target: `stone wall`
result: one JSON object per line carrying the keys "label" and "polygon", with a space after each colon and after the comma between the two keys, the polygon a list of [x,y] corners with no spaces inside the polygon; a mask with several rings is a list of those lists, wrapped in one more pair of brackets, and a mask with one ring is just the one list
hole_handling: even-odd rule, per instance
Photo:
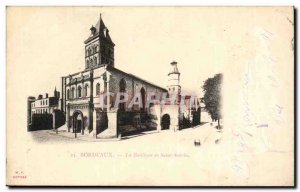
{"label": "stone wall", "polygon": [[175,131],[179,130],[179,105],[164,105],[162,108],[161,115],[161,117],[162,119],[164,115],[169,115],[170,117],[170,125],[169,129],[173,131]]}
{"label": "stone wall", "polygon": [[204,108],[201,108],[200,118],[200,122],[203,123],[208,122],[212,122],[211,116],[209,114]]}
{"label": "stone wall", "polygon": [[102,133],[97,134],[97,138],[102,139],[118,138],[119,134],[118,136],[117,123],[117,113],[115,112],[106,112],[107,116],[107,128],[101,132]]}
{"label": "stone wall", "polygon": [[[120,82],[123,78],[124,79],[126,83],[126,88],[125,92],[128,94],[128,98],[129,102],[126,103],[125,107],[127,111],[130,111],[134,109],[128,109],[128,106],[130,102],[133,98],[136,93],[140,93],[142,88],[144,87],[146,100],[147,100],[147,95],[151,93],[158,93],[161,95],[166,91],[151,84],[137,78],[132,77],[126,74],[116,71],[112,70],[111,73],[111,78],[109,84],[109,88],[110,92],[116,93],[120,91]],[[136,110],[139,110],[138,106],[137,108],[133,108]],[[149,111],[149,108],[146,110]],[[111,102],[114,103],[114,101]]]}

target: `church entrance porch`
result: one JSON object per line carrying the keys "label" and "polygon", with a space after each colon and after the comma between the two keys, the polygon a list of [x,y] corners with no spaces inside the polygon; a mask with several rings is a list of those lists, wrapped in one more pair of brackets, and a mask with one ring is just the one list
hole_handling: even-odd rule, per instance
{"label": "church entrance porch", "polygon": [[80,133],[84,134],[84,120],[83,115],[81,111],[74,111],[73,115],[72,116],[72,127],[73,133]]}
{"label": "church entrance porch", "polygon": [[161,129],[163,130],[170,129],[170,115],[166,114],[162,116],[161,125]]}

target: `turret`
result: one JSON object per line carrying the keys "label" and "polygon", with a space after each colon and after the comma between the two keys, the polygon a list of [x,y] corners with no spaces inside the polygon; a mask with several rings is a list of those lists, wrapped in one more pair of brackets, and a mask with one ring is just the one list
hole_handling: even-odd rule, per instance
{"label": "turret", "polygon": [[174,61],[170,63],[170,70],[168,74],[168,87],[167,85],[168,92],[170,96],[174,94],[180,95],[181,91],[180,80],[180,73],[177,66],[177,62],[175,61]]}

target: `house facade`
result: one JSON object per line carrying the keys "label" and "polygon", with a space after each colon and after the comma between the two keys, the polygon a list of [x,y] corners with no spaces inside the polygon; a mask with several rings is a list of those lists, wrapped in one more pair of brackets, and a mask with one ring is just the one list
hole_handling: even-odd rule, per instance
{"label": "house facade", "polygon": [[32,102],[31,103],[31,113],[34,114],[50,114],[54,112],[54,110],[59,109],[59,106],[60,92],[57,91],[56,88],[55,88],[53,96],[49,97],[48,93],[45,94],[45,97],[42,96],[44,95],[40,95]]}
{"label": "house facade", "polygon": [[33,131],[47,129],[54,129],[64,124],[65,119],[63,114],[61,113],[59,104],[60,98],[60,92],[56,90],[56,87],[53,94],[54,95],[49,97],[48,93],[46,93],[44,97],[42,94],[41,94],[36,97],[31,96],[27,98],[27,131]]}

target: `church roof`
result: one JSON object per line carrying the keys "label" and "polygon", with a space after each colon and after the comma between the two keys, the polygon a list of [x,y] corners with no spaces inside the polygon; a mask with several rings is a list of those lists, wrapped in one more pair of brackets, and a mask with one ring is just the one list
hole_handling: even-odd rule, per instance
{"label": "church roof", "polygon": [[106,27],[102,19],[101,14],[100,17],[95,26],[96,30],[96,34],[97,33],[101,32],[103,35],[103,31]]}
{"label": "church roof", "polygon": [[[93,27],[95,29],[95,33],[93,34],[91,33],[87,40],[86,39],[84,43],[86,43],[94,39],[99,36],[102,37],[114,45],[114,44],[109,34],[109,30],[108,29],[105,25],[102,19],[101,15],[101,13],[98,21],[97,21],[96,25],[91,27],[91,31]],[[107,30],[107,32],[105,35],[105,30]]]}
{"label": "church roof", "polygon": [[[168,92],[167,89],[161,87],[153,83],[143,79],[135,75],[128,73],[116,68],[109,65],[106,66],[108,70],[117,72],[121,73],[126,76],[143,82],[146,84],[152,85],[152,86],[162,90],[166,92]],[[76,73],[70,74],[68,75],[70,76],[63,76],[65,77],[74,76],[80,74],[82,72],[86,72],[92,70],[90,69],[86,69],[84,70]],[[104,67],[104,65],[99,65],[101,66],[98,66],[92,69],[94,70],[98,68]]]}
{"label": "church roof", "polygon": [[125,75],[137,80],[141,81],[145,83],[153,86],[154,87],[164,90],[166,93],[167,91],[166,89],[154,84],[155,83],[152,83],[137,76],[129,73],[127,73],[121,70],[114,67],[108,65],[107,68],[110,70],[119,72],[124,74]]}

